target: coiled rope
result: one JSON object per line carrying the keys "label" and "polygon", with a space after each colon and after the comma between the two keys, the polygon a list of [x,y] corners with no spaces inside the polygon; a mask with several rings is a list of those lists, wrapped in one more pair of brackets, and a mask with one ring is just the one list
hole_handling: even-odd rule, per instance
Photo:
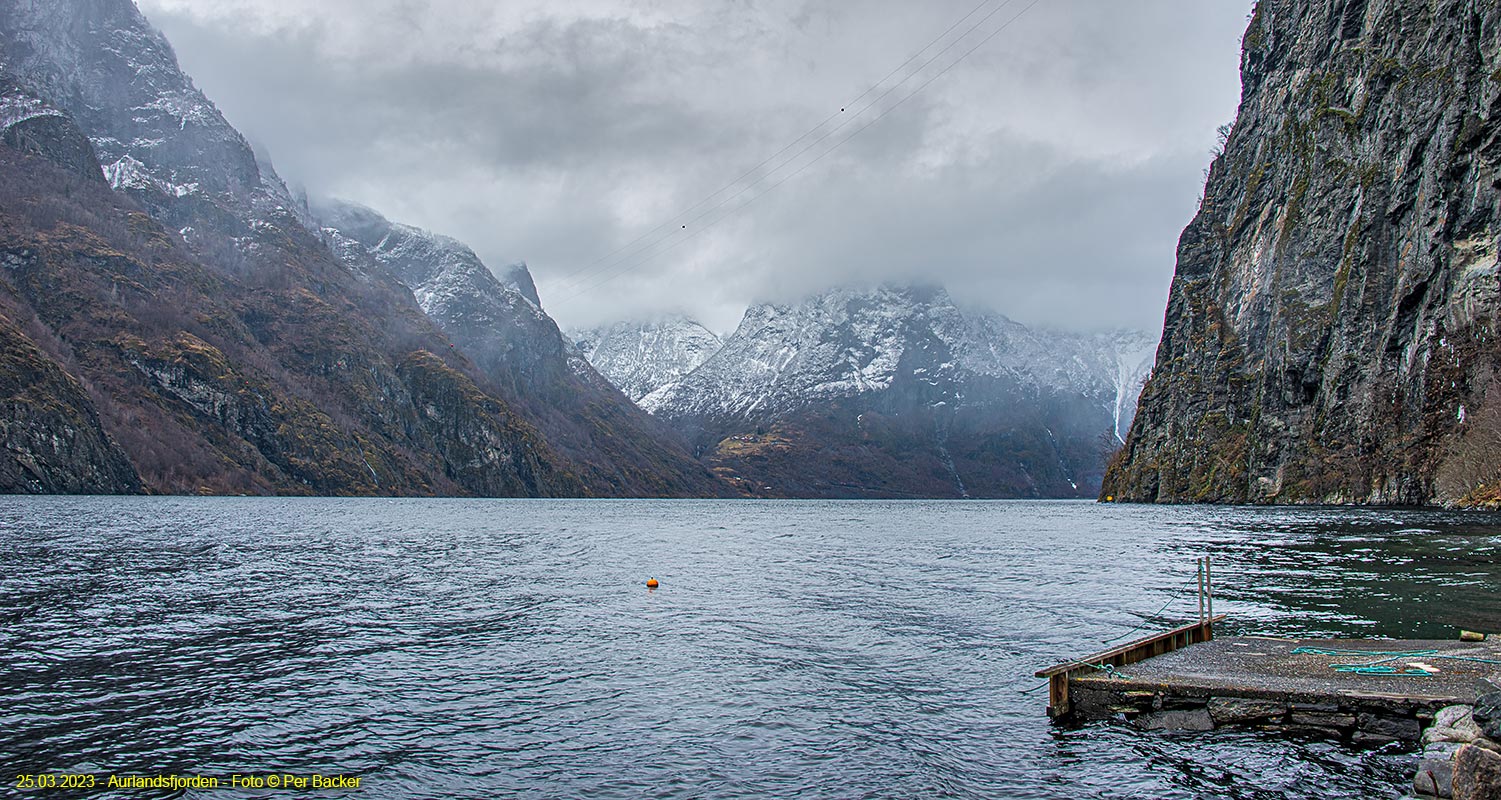
{"label": "coiled rope", "polygon": [[1341,649],[1300,646],[1292,651],[1292,655],[1304,654],[1337,657],[1380,657],[1375,660],[1362,663],[1333,663],[1328,665],[1337,672],[1362,675],[1430,677],[1433,672],[1409,665],[1401,670],[1388,662],[1410,659],[1437,659],[1501,665],[1501,660],[1487,659],[1478,657],[1444,654],[1437,650],[1384,651]]}
{"label": "coiled rope", "polygon": [[[1117,679],[1129,680],[1129,676],[1118,671],[1113,664],[1097,664],[1085,663],[1082,665],[1102,671],[1112,678]],[[1018,690],[1019,694],[1027,695],[1040,690],[1049,686],[1052,681],[1044,681],[1043,683],[1028,689]]]}

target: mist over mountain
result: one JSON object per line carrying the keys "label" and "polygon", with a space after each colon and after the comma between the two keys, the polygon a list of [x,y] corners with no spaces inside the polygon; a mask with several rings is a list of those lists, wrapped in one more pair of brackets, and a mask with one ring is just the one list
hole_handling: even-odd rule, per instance
{"label": "mist over mountain", "polygon": [[356,247],[364,227],[343,238],[324,228],[179,68],[171,48],[129,0],[39,0],[0,7],[0,120],[5,146],[0,148],[0,324],[14,334],[3,356],[26,380],[7,374],[11,445],[0,468],[9,491],[547,495],[710,494],[724,491],[668,434],[569,354],[521,269],[504,285],[459,244],[401,228],[404,247]]}
{"label": "mist over mountain", "polygon": [[[460,0],[140,0],[144,12],[170,35],[184,62],[235,123],[313,195],[348,197],[401,221],[455,236],[494,267],[526,260],[553,317],[566,328],[587,328],[684,312],[717,333],[732,329],[754,302],[792,303],[832,288],[931,280],[960,297],[1034,327],[1156,329],[1161,323],[1178,234],[1193,215],[1218,127],[1233,118],[1238,90],[1237,49],[1252,2],[1040,3],[930,84],[931,78],[1028,3],[1013,3],[919,71],[987,11],[939,37],[977,5],[974,1],[809,3],[798,0],[682,0],[595,2],[526,0],[481,4]],[[718,223],[715,219],[786,177],[779,187]]]}
{"label": "mist over mountain", "polygon": [[528,418],[548,433],[549,443],[572,461],[587,484],[607,493],[691,494],[718,490],[708,475],[687,458],[673,434],[642,413],[578,356],[542,307],[526,265],[517,263],[494,273],[468,246],[451,238],[390,221],[368,208],[336,201],[320,202],[313,212],[334,251],[356,271],[387,271],[411,290],[419,307]]}
{"label": "mist over mountain", "polygon": [[10,452],[0,474],[11,490],[387,494],[874,497],[1086,497],[1099,490],[1106,457],[1127,437],[1156,337],[1126,330],[1086,334],[1018,323],[967,292],[962,305],[934,282],[853,280],[828,288],[838,269],[808,279],[816,290],[750,305],[730,334],[682,314],[632,317],[626,300],[612,323],[563,335],[529,266],[518,259],[491,265],[468,243],[362,205],[294,191],[181,69],[170,45],[128,0],[40,1],[0,8],[0,165],[5,171],[0,324],[16,334],[2,357],[9,366]]}
{"label": "mist over mountain", "polygon": [[678,315],[644,323],[621,322],[599,328],[568,332],[581,355],[636,403],[666,385],[681,379],[719,351],[724,344],[720,337],[692,319]]}
{"label": "mist over mountain", "polygon": [[843,289],[823,293],[796,304],[760,304],[748,309],[738,329],[721,341],[692,321],[680,318],[647,324],[622,324],[576,335],[581,349],[606,376],[626,387],[639,404],[689,437],[704,462],[749,492],[809,496],[910,496],[969,497],[1091,496],[1098,490],[1104,458],[1126,433],[1155,343],[1151,335],[1129,332],[1089,335],[1035,331],[997,314],[961,310],[941,287],[890,284],[876,289]]}

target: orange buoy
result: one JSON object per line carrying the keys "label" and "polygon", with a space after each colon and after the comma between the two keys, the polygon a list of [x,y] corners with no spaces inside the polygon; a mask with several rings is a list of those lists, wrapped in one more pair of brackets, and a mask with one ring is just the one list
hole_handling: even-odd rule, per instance
{"label": "orange buoy", "polygon": [[651,578],[646,581],[647,588],[652,589],[658,588],[659,584],[658,580],[655,578]]}

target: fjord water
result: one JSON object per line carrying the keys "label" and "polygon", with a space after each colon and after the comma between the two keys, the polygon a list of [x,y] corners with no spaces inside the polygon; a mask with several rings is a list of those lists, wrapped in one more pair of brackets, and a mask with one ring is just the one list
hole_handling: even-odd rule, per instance
{"label": "fjord water", "polygon": [[[286,772],[361,775],[361,797],[808,797],[1223,798],[1396,797],[1410,778],[1411,756],[1252,732],[1142,733],[1113,721],[1063,728],[1047,721],[1034,670],[1126,633],[1174,597],[1163,617],[1193,617],[1192,560],[1206,551],[1216,558],[1217,604],[1231,633],[1438,637],[1501,620],[1501,517],[1379,510],[1150,507],[1067,502],[814,502],[97,498],[0,498],[0,762],[11,772],[179,773]],[[283,796],[221,789],[177,796]]]}

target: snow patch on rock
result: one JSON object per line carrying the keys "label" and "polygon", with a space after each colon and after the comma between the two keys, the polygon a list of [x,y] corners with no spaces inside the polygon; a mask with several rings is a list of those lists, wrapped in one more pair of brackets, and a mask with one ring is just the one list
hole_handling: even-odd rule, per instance
{"label": "snow patch on rock", "polygon": [[666,385],[675,382],[695,369],[720,349],[721,339],[696,321],[683,316],[668,316],[646,323],[624,322],[592,329],[570,331],[569,336],[578,351],[602,374],[637,404]]}

